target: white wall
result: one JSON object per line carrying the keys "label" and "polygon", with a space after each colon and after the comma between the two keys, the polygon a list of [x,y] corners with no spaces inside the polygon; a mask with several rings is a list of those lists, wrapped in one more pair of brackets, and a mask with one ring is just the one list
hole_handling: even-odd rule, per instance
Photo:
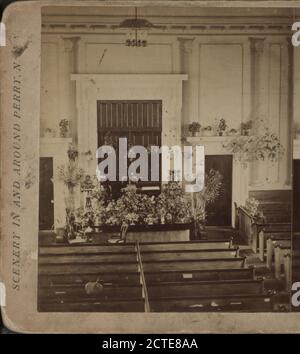
{"label": "white wall", "polygon": [[[42,132],[47,127],[59,131],[58,124],[63,117],[72,121],[74,139],[77,139],[76,126],[76,102],[74,83],[70,79],[70,73],[81,73],[98,74],[109,73],[114,74],[121,73],[160,74],[187,73],[190,79],[184,88],[183,110],[182,125],[186,126],[191,121],[198,120],[201,125],[212,125],[215,119],[225,118],[230,128],[239,128],[241,122],[249,119],[253,113],[251,87],[253,80],[257,80],[260,88],[257,99],[261,102],[255,116],[264,120],[265,124],[279,134],[286,153],[282,161],[274,164],[253,164],[250,179],[250,189],[276,189],[289,188],[291,168],[289,155],[291,139],[290,134],[291,120],[288,102],[291,93],[289,89],[288,46],[285,36],[265,35],[259,78],[253,78],[251,71],[251,46],[249,38],[253,35],[198,35],[189,36],[191,47],[183,49],[177,35],[154,35],[149,37],[150,45],[146,48],[128,48],[123,43],[125,37],[118,35],[98,35],[84,34],[79,37],[54,34],[44,34],[42,50],[41,128]],[[294,88],[294,119],[300,121],[300,50],[296,50],[294,60],[294,79],[298,80]],[[181,51],[185,51],[184,60]]]}

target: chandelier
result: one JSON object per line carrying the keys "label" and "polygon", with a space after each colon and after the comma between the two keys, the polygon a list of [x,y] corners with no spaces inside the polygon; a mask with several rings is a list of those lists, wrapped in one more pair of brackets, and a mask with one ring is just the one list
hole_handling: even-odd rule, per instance
{"label": "chandelier", "polygon": [[126,19],[120,23],[119,27],[127,30],[125,45],[129,47],[146,47],[147,45],[147,38],[148,32],[150,29],[155,27],[151,22],[145,19],[139,18],[138,17],[137,12],[137,8],[135,8],[135,17],[133,18]]}

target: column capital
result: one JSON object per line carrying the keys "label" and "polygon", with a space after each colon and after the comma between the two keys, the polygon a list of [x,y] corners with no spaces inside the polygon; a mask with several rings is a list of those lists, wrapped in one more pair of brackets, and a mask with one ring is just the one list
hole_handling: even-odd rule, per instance
{"label": "column capital", "polygon": [[265,38],[257,37],[249,37],[250,44],[252,49],[256,52],[259,53],[263,53],[264,48],[264,44]]}
{"label": "column capital", "polygon": [[192,54],[193,44],[195,37],[191,38],[179,37],[177,39],[179,43],[180,49],[181,50],[185,53],[188,54]]}
{"label": "column capital", "polygon": [[74,47],[79,39],[80,39],[79,35],[78,37],[62,37],[62,40],[65,53],[66,52],[71,52],[74,48]]}

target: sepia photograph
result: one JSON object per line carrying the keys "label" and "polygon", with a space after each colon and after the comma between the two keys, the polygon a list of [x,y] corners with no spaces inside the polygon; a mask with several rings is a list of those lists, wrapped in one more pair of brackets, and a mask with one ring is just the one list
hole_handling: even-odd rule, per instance
{"label": "sepia photograph", "polygon": [[81,7],[47,6],[42,8],[41,39],[41,80],[39,193],[38,312],[285,312],[291,310],[290,302],[292,258],[291,246],[292,196],[292,146],[299,134],[293,131],[293,123],[299,116],[300,77],[299,52],[293,51],[291,24],[295,16],[295,10],[287,9],[160,7]]}
{"label": "sepia photograph", "polygon": [[[299,333],[300,280],[300,1],[144,1],[46,1],[13,1],[5,10],[0,22],[1,210],[0,259],[0,302],[2,322],[12,333],[91,333],[106,334],[98,344],[104,349],[138,348],[145,343],[129,337],[119,341],[109,334],[182,334],[180,345],[199,344],[193,333]],[[172,346],[171,342],[156,342],[162,348]]]}

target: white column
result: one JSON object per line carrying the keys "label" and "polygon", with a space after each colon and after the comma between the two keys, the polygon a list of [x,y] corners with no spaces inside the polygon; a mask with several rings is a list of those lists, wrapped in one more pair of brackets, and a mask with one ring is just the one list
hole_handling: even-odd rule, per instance
{"label": "white column", "polygon": [[[251,114],[250,116],[254,123],[261,123],[265,122],[267,113],[267,76],[266,78],[267,72],[266,68],[267,66],[267,56],[265,52],[265,38],[256,38],[252,37],[249,38],[250,42],[251,54]],[[250,164],[250,186],[259,186],[263,184],[264,174],[264,163],[260,161],[255,161]]]}

